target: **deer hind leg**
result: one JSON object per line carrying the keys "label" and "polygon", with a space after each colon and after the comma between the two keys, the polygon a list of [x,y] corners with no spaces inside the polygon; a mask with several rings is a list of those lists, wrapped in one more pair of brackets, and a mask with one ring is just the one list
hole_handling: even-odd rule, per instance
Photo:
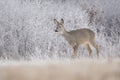
{"label": "deer hind leg", "polygon": [[86,47],[89,52],[89,57],[91,57],[92,49],[91,49],[89,44],[86,44]]}
{"label": "deer hind leg", "polygon": [[98,46],[95,41],[96,40],[92,40],[91,43],[91,45],[95,48],[97,53],[97,57],[99,57],[99,50]]}
{"label": "deer hind leg", "polygon": [[74,52],[74,56],[73,54],[72,58],[76,58],[77,57],[78,45],[75,45],[73,48]]}

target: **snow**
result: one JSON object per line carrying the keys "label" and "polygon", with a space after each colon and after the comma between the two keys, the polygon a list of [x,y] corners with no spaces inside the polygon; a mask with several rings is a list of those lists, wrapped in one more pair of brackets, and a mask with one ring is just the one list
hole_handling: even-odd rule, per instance
{"label": "snow", "polygon": [[[120,1],[118,0],[110,0],[112,1],[106,0],[94,0],[96,1],[90,0],[39,0],[0,0],[0,59],[11,60],[34,60],[54,58],[58,59],[63,58],[70,58],[73,53],[72,48],[67,42],[64,38],[57,33],[54,32],[55,26],[53,20],[55,17],[58,21],[62,18],[63,18],[65,22],[65,27],[68,31],[77,29],[82,28],[89,28],[93,30],[96,34],[96,39],[100,49],[100,57],[105,58],[112,57],[112,58],[116,57],[120,57],[120,52],[119,54],[120,48],[120,19],[119,15],[120,11],[120,4],[119,6]],[[96,6],[93,10],[98,12],[98,15],[94,18],[96,18],[97,24],[93,25],[87,26],[89,16],[88,15],[85,10],[82,10],[80,6],[80,2],[85,4],[87,8],[91,8],[94,4]],[[88,57],[88,53],[86,49],[82,46],[80,46],[79,49],[79,57]],[[96,57],[95,50],[93,52],[93,56]],[[101,21],[97,21],[99,19]]]}

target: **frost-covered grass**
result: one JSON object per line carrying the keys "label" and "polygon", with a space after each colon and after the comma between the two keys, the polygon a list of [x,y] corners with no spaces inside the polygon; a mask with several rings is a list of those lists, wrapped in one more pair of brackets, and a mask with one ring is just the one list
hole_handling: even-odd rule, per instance
{"label": "frost-covered grass", "polygon": [[[120,1],[118,0],[110,0],[112,1],[106,0],[94,0],[96,1],[90,0],[0,0],[0,59],[15,60],[27,60],[31,59],[32,60],[37,58],[38,59],[42,59],[57,57],[69,57],[72,55],[73,51],[71,47],[63,37],[62,37],[58,34],[54,32],[55,26],[53,20],[55,18],[59,20],[63,18],[65,22],[65,27],[69,32],[69,30],[73,30],[81,28],[89,28],[93,30],[96,34],[96,40],[100,47],[100,54],[103,58],[112,57],[119,57],[120,55],[119,51],[120,49],[120,19],[119,15],[120,11],[120,4],[119,6]],[[93,12],[97,12],[97,14],[94,18],[96,23],[98,24],[94,25],[87,26],[89,18],[89,11],[86,13],[88,9],[92,8],[93,5],[95,5],[94,9],[93,7]],[[87,57],[88,53],[86,49],[82,46],[80,47],[79,48],[79,53],[78,55],[82,57]],[[82,4],[86,7],[82,11],[80,4]],[[93,54],[95,57],[95,50],[93,50]]]}
{"label": "frost-covered grass", "polygon": [[[0,0],[0,80],[120,80],[120,58],[119,60],[120,54],[120,16],[120,0]],[[96,39],[99,46],[100,52],[100,58],[96,60],[96,53],[93,48],[93,58],[88,58],[88,52],[83,46],[79,47],[79,52],[78,54],[79,58],[75,59],[71,59],[71,56],[73,53],[72,47],[67,43],[67,41],[57,33],[54,32],[55,26],[53,20],[54,18],[58,20],[63,18],[65,22],[65,27],[68,31],[83,28],[88,28],[92,30],[96,33]],[[92,25],[88,25],[90,18],[94,21]],[[91,12],[97,14],[93,17],[89,17]]]}
{"label": "frost-covered grass", "polygon": [[[119,61],[120,53],[120,15],[120,0],[0,0],[0,80],[120,80],[120,59]],[[67,41],[57,33],[54,32],[55,26],[53,20],[54,18],[58,20],[63,18],[65,22],[65,27],[68,31],[83,28],[88,28],[92,30],[96,33],[96,39],[99,46],[100,52],[100,59],[96,59],[96,53],[93,48],[93,58],[88,58],[88,52],[83,46],[79,47],[78,56],[80,57],[76,59],[71,59],[71,56],[73,53],[72,47],[67,43]],[[90,12],[97,13],[94,17],[90,17]],[[88,26],[90,18],[93,22],[93,24]]]}

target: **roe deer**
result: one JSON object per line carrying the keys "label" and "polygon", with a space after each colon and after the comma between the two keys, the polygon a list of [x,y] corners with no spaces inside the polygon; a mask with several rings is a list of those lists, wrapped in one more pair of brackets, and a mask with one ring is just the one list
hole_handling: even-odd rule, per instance
{"label": "roe deer", "polygon": [[77,56],[78,46],[82,44],[84,44],[89,52],[89,56],[91,56],[92,50],[90,47],[90,44],[95,48],[97,53],[97,57],[99,57],[99,53],[98,46],[95,41],[95,33],[91,30],[86,28],[74,30],[68,32],[68,30],[67,32],[65,28],[64,27],[64,21],[62,18],[60,22],[58,22],[55,18],[54,20],[55,25],[56,23],[56,27],[55,32],[60,32],[61,34],[68,42],[73,48],[74,52],[74,55],[71,57],[75,58]]}

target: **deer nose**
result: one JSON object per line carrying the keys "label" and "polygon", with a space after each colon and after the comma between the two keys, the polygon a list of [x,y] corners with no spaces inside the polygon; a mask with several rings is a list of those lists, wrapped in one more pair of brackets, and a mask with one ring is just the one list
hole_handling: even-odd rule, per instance
{"label": "deer nose", "polygon": [[56,29],[55,32],[58,32]]}

